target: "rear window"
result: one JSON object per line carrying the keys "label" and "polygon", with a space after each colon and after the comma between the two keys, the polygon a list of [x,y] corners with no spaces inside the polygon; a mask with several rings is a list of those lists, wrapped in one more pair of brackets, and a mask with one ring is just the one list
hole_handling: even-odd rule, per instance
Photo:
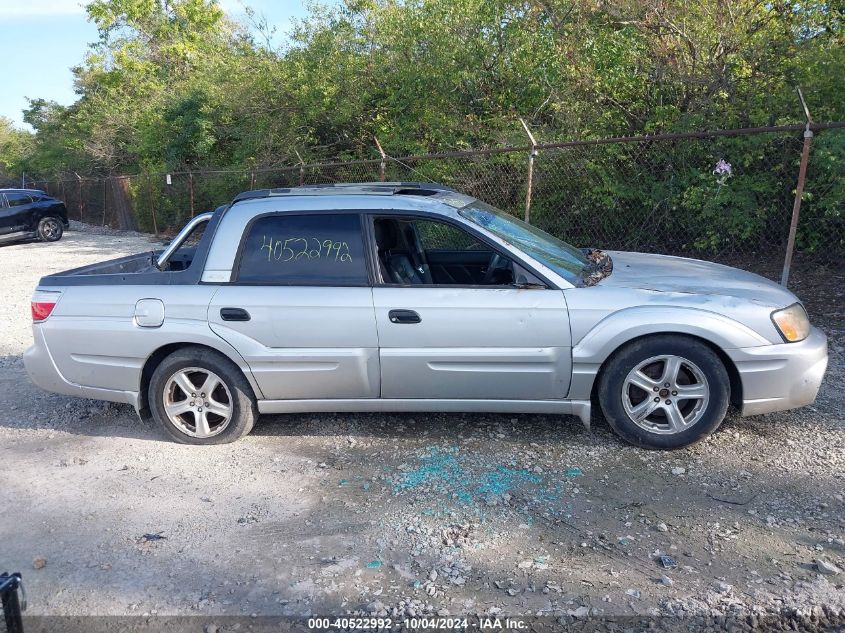
{"label": "rear window", "polygon": [[242,283],[278,285],[291,285],[348,286],[369,285],[360,217],[356,214],[328,214],[294,215],[283,214],[261,217],[252,224],[243,246],[237,280]]}

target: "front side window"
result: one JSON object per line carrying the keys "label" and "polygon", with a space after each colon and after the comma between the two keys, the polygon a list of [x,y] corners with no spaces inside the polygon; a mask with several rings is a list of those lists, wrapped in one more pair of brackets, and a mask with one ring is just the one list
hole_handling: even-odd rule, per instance
{"label": "front side window", "polygon": [[280,214],[258,218],[248,229],[249,233],[243,245],[237,281],[243,283],[277,285],[357,286],[369,285],[360,217],[355,214],[324,214],[296,215]]}
{"label": "front side window", "polygon": [[449,223],[419,218],[394,217],[374,218],[374,229],[381,280],[387,284],[415,286],[435,285],[486,286],[506,286],[514,283],[515,273],[513,262],[508,258],[495,251],[468,232]]}
{"label": "front side window", "polygon": [[590,270],[591,263],[580,250],[537,228],[522,221],[507,213],[480,201],[476,201],[458,211],[463,217],[480,226],[547,266],[569,282],[580,286],[585,276]]}
{"label": "front side window", "polygon": [[7,193],[5,194],[9,207],[21,206],[26,205],[31,203],[32,199],[29,195],[21,193]]}
{"label": "front side window", "polygon": [[483,250],[484,248],[474,236],[451,225],[440,222],[420,220],[415,223],[423,249],[428,251],[437,250]]}

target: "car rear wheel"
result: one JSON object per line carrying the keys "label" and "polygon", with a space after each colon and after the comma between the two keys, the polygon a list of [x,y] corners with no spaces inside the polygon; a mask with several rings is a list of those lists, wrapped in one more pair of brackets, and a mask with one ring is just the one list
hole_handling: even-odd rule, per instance
{"label": "car rear wheel", "polygon": [[674,449],[690,445],[702,440],[719,427],[726,414],[730,398],[730,381],[726,368],[716,353],[700,341],[680,335],[661,335],[635,341],[616,352],[609,360],[600,377],[598,391],[600,405],[609,424],[623,439],[637,446],[656,449]]}
{"label": "car rear wheel", "polygon": [[60,219],[53,216],[46,216],[41,219],[37,226],[37,233],[38,237],[41,241],[50,242],[58,241],[63,236],[63,225]]}
{"label": "car rear wheel", "polygon": [[221,354],[202,348],[186,348],[173,353],[162,361],[152,375],[149,388],[149,405],[154,418],[171,438],[180,443],[191,444],[222,444],[235,441],[251,431],[258,416],[257,408],[251,387],[237,366]]}

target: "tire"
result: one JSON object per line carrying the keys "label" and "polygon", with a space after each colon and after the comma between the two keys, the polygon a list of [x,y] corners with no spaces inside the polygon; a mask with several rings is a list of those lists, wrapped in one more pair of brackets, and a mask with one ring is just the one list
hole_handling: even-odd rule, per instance
{"label": "tire", "polygon": [[36,231],[39,239],[45,242],[54,242],[59,240],[63,235],[63,225],[62,220],[54,216],[46,216],[39,220]]}
{"label": "tire", "polygon": [[[148,405],[153,417],[172,440],[178,443],[200,445],[212,445],[230,443],[248,434],[252,429],[258,417],[254,394],[249,384],[238,367],[222,354],[205,348],[188,347],[179,350],[163,359],[153,372],[148,391]],[[212,386],[208,393],[202,390],[203,386]]]}
{"label": "tire", "polygon": [[662,450],[682,448],[701,441],[718,428],[726,416],[730,398],[730,380],[726,368],[716,353],[702,342],[682,335],[658,335],[632,342],[615,352],[602,370],[597,391],[599,402],[606,419],[615,432],[624,440],[639,447]]}

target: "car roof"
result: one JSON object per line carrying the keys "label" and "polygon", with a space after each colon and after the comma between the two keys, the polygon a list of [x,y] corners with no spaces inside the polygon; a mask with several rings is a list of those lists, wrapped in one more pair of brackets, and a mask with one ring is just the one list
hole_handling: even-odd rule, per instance
{"label": "car roof", "polygon": [[[417,215],[424,217],[459,218],[461,209],[479,201],[477,199],[436,183],[402,182],[366,182],[362,183],[338,183],[276,189],[265,189],[245,192],[236,197],[232,203],[217,208],[210,221],[214,224],[213,234],[236,235],[236,239],[217,239],[212,236],[203,274],[203,280],[215,282],[218,273],[231,275],[231,269],[238,256],[242,236],[255,218],[278,214],[299,214],[370,213],[378,216]],[[542,278],[553,280],[551,286],[566,288],[573,287],[571,283],[548,267],[535,262],[534,266]],[[519,249],[498,236],[479,226],[489,239],[507,252],[520,253]]]}
{"label": "car roof", "polygon": [[441,192],[449,192],[456,193],[453,189],[437,183],[405,182],[390,182],[331,183],[301,185],[297,187],[262,189],[243,192],[234,198],[233,202],[248,199],[283,196],[345,195],[405,195],[428,196],[436,195]]}
{"label": "car roof", "polygon": [[32,189],[10,188],[0,188],[0,193],[20,193],[35,194],[48,195],[42,190]]}
{"label": "car roof", "polygon": [[239,194],[228,207],[217,210],[226,215],[232,208],[251,207],[255,213],[270,211],[279,212],[329,209],[417,210],[445,214],[449,214],[473,202],[477,199],[436,183],[402,182],[365,182],[361,183],[335,183],[250,191]]}

